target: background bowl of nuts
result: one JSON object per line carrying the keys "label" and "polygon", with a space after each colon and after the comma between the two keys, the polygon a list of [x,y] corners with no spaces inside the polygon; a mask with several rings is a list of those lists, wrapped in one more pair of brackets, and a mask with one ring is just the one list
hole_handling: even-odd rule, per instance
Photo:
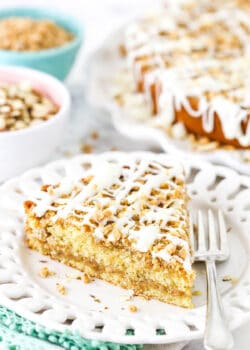
{"label": "background bowl of nuts", "polygon": [[0,65],[13,65],[24,66],[40,70],[55,76],[60,80],[64,80],[70,71],[74,63],[83,40],[83,28],[74,17],[42,8],[36,8],[18,7],[16,8],[8,8],[0,10]]}
{"label": "background bowl of nuts", "polygon": [[16,175],[31,167],[41,164],[51,157],[63,139],[66,130],[69,117],[70,105],[70,94],[63,84],[55,78],[45,73],[22,67],[6,66],[0,66],[0,181]]}

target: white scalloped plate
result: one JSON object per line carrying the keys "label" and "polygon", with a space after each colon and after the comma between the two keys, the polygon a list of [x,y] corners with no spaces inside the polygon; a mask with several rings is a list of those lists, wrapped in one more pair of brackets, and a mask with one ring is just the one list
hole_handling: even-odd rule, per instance
{"label": "white scalloped plate", "polygon": [[[124,66],[124,62],[119,55],[118,49],[122,36],[123,28],[111,35],[104,43],[102,47],[98,50],[87,61],[88,73],[85,78],[85,90],[88,102],[96,108],[102,111],[99,115],[99,119],[103,122],[111,122],[119,132],[133,139],[143,140],[149,144],[158,144],[167,153],[172,152],[185,157],[195,156],[201,159],[228,166],[237,170],[244,174],[250,175],[250,151],[234,150],[224,150],[222,149],[210,151],[201,151],[193,150],[189,140],[177,140],[167,136],[165,132],[159,128],[154,127],[146,120],[140,122],[131,117],[128,112],[117,106],[111,97],[116,87],[114,83],[115,77],[118,71]],[[244,158],[249,161],[244,161]]]}
{"label": "white scalloped plate", "polygon": [[[168,305],[154,300],[148,301],[135,297],[131,300],[125,300],[129,292],[99,280],[86,284],[71,277],[73,272],[76,276],[76,271],[28,249],[24,244],[23,215],[23,201],[44,183],[56,183],[66,174],[74,168],[93,159],[94,155],[82,155],[71,159],[56,161],[40,168],[33,169],[16,178],[9,181],[0,188],[0,297],[1,303],[27,318],[52,329],[76,331],[86,338],[105,340],[122,343],[170,343],[202,337],[205,317],[205,276],[203,264],[194,264],[198,274],[194,289],[203,292],[200,296],[194,297],[195,308],[190,310]],[[225,214],[231,250],[231,256],[229,260],[218,265],[218,274],[219,286],[231,328],[237,327],[250,317],[250,262],[248,257],[250,252],[250,179],[226,168],[192,160],[185,164],[187,175],[188,191],[191,197],[191,207],[208,208],[221,208]],[[166,157],[165,154],[136,153],[130,154],[110,152],[97,156],[115,161],[132,157],[152,157],[157,158]],[[57,272],[55,276],[44,279],[37,274],[44,265]],[[56,282],[66,285],[67,294],[63,296],[56,291]],[[237,279],[237,283],[223,282],[222,277],[228,275]],[[131,313],[128,309],[131,304],[138,306],[138,313]],[[126,335],[126,329],[134,329],[134,335]],[[156,335],[157,329],[164,329],[166,334]],[[95,301],[97,297],[101,302]]]}

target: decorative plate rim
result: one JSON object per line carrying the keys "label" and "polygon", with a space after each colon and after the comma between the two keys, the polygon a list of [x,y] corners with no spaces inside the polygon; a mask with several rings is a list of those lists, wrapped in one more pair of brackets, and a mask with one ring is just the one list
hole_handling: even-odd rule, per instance
{"label": "decorative plate rim", "polygon": [[[156,334],[156,315],[149,320],[143,314],[135,316],[105,314],[101,316],[94,310],[87,313],[80,312],[75,305],[70,305],[68,299],[64,301],[41,288],[39,284],[35,283],[23,268],[23,263],[19,253],[24,244],[23,240],[22,221],[23,213],[20,206],[24,199],[24,193],[33,192],[35,187],[40,186],[41,180],[55,179],[60,174],[59,170],[86,161],[96,155],[81,155],[72,158],[54,161],[42,167],[32,169],[20,176],[6,182],[0,189],[0,226],[2,233],[0,237],[0,289],[1,303],[5,306],[12,309],[22,316],[51,329],[62,331],[68,330],[74,332],[79,331],[82,336],[86,338],[130,344],[145,343],[169,343],[181,341],[186,341],[202,337],[204,328],[205,310],[204,306],[196,308],[189,312],[185,312],[182,316],[175,315],[175,320],[168,317],[163,322],[169,322],[168,327],[175,325],[177,329],[169,328],[169,333],[160,336]],[[226,211],[229,202],[231,207],[230,214],[239,227],[241,233],[246,241],[246,248],[250,253],[250,237],[248,232],[250,217],[246,216],[250,209],[247,193],[250,193],[250,179],[222,166],[217,166],[191,158],[185,165],[188,176],[196,169],[197,173],[192,181],[188,184],[190,190],[199,193],[199,198],[208,201],[207,205],[213,205],[211,194],[223,193],[232,199],[227,199],[219,197],[216,206],[222,206]],[[250,276],[250,261],[247,261],[246,270],[239,282],[231,291],[226,294],[223,299],[226,304],[226,310],[235,316],[229,325],[235,329],[250,318]],[[124,153],[120,152],[107,152],[99,156],[107,159],[120,157],[168,157],[168,155],[145,152]],[[125,335],[124,330],[128,329],[127,325],[132,323],[136,335]],[[101,321],[105,323],[104,331],[98,332],[95,329]],[[74,316],[74,321],[69,326],[66,321]],[[222,179],[218,185],[214,183],[218,177]],[[195,325],[196,329],[192,331],[192,325]],[[239,193],[234,192],[241,187]],[[243,205],[248,206],[245,211]],[[244,222],[239,221],[244,217]],[[111,331],[115,326],[115,332]],[[46,304],[45,312],[43,309]]]}

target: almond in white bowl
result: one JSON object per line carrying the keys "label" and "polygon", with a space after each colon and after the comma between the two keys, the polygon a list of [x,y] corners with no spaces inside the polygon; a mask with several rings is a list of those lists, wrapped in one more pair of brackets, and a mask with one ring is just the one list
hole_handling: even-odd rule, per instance
{"label": "almond in white bowl", "polygon": [[49,158],[61,143],[67,126],[70,108],[70,94],[64,85],[57,79],[45,73],[26,68],[1,66],[0,69],[0,170],[0,181],[4,180],[34,166],[41,164]]}

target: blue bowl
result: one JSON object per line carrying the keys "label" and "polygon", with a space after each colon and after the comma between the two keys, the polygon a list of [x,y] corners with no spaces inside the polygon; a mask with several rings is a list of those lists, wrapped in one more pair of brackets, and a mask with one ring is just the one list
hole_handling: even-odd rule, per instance
{"label": "blue bowl", "polygon": [[42,8],[18,7],[12,7],[14,8],[0,9],[0,20],[9,17],[27,17],[35,19],[48,19],[56,23],[75,35],[75,37],[71,42],[67,43],[61,47],[32,52],[28,51],[20,51],[0,50],[0,65],[8,65],[23,66],[43,71],[52,75],[61,80],[65,80],[73,65],[83,40],[83,28],[74,17],[69,16],[68,14],[64,14]]}

